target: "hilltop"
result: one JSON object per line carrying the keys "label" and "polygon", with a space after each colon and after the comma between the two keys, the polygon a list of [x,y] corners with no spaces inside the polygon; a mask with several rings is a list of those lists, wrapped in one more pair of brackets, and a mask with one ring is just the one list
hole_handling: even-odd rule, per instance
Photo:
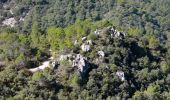
{"label": "hilltop", "polygon": [[[167,99],[169,96],[168,92],[169,76],[169,48],[160,45],[159,40],[155,35],[151,34],[146,37],[140,38],[136,35],[122,31],[121,31],[112,25],[107,21],[103,21],[94,23],[89,20],[86,20],[65,28],[60,28],[52,27],[47,30],[46,38],[44,38],[42,43],[40,39],[37,45],[35,37],[32,45],[29,39],[30,37],[10,32],[2,33],[4,37],[9,39],[11,41],[1,40],[2,44],[6,45],[12,42],[11,46],[16,46],[16,48],[11,48],[15,51],[19,50],[18,52],[18,56],[11,55],[9,50],[10,46],[0,50],[4,53],[5,65],[1,65],[0,81],[2,90],[1,95],[5,97],[17,99],[29,98],[44,99],[50,98],[61,99],[65,98],[66,99],[114,99],[119,98],[126,99],[130,98],[137,99],[141,98],[152,99]],[[26,49],[29,45],[37,48]],[[18,41],[18,47],[13,41]],[[83,34],[75,34],[79,32]],[[45,61],[49,58],[49,62]],[[43,45],[44,41],[46,46]],[[43,65],[39,64],[43,62]],[[10,87],[14,89],[12,91]],[[73,36],[73,32],[75,32]]]}
{"label": "hilltop", "polygon": [[56,100],[87,100],[111,100],[128,99],[141,100],[145,99],[152,100],[169,100],[170,94],[170,19],[170,0],[0,0],[0,99],[15,100],[36,99],[49,100],[47,99]]}

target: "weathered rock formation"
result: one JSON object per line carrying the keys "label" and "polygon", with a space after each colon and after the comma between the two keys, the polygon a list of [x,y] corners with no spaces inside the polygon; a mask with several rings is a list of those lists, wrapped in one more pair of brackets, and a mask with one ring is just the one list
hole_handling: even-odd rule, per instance
{"label": "weathered rock formation", "polygon": [[117,71],[116,73],[116,77],[117,75],[119,79],[120,78],[123,82],[125,79],[124,72],[122,71]]}
{"label": "weathered rock formation", "polygon": [[90,45],[83,43],[81,47],[82,51],[87,52],[90,50]]}
{"label": "weathered rock formation", "polygon": [[94,32],[95,35],[100,35],[101,30],[96,29]]}
{"label": "weathered rock formation", "polygon": [[102,51],[98,51],[98,54],[102,59],[105,55],[106,54]]}
{"label": "weathered rock formation", "polygon": [[59,60],[60,61],[68,60],[73,56],[70,54],[66,54],[68,55],[60,55]]}
{"label": "weathered rock formation", "polygon": [[10,18],[5,20],[1,23],[5,26],[7,26],[14,27],[17,22],[14,18]]}
{"label": "weathered rock formation", "polygon": [[127,35],[123,32],[121,32],[117,30],[113,27],[109,27],[107,28],[109,33],[110,33],[111,37],[115,36],[116,37],[124,38],[125,35]]}
{"label": "weathered rock formation", "polygon": [[88,63],[86,58],[79,54],[78,53],[73,61],[72,67],[77,67],[80,73],[86,73],[89,68],[89,63]]}
{"label": "weathered rock formation", "polygon": [[83,36],[82,41],[84,41],[88,38],[86,37],[84,37]]}
{"label": "weathered rock formation", "polygon": [[89,45],[92,45],[92,43],[93,45],[92,40],[88,40],[85,42]]}

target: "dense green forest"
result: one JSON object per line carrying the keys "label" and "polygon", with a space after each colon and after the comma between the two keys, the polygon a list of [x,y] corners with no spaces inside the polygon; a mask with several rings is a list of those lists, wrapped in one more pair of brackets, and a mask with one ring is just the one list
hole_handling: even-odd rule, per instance
{"label": "dense green forest", "polygon": [[[170,0],[1,0],[0,3],[0,99],[5,100],[78,100],[125,100],[129,99],[136,100],[170,100]],[[10,25],[3,25],[5,20],[13,17],[16,22],[14,27],[10,27]],[[76,60],[85,66],[88,70],[76,67]],[[47,68],[42,70],[37,67],[47,63],[50,61]],[[55,62],[55,66],[53,66],[53,61]]]}

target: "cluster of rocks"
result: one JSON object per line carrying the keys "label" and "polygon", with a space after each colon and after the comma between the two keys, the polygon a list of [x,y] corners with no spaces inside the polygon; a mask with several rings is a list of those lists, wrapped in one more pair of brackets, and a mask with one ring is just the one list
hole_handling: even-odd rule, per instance
{"label": "cluster of rocks", "polygon": [[[66,60],[70,62],[71,63],[73,68],[77,68],[79,73],[82,75],[85,75],[90,67],[90,63],[88,62],[87,58],[81,55],[82,54],[78,54],[72,53],[74,54],[66,53],[68,54],[60,55],[57,60],[54,60],[52,59],[49,61],[44,62],[43,65],[40,66],[36,68],[32,69],[29,70],[33,72],[34,72],[38,70],[41,70],[49,66],[50,63],[54,68],[57,64],[59,64],[61,62]],[[91,50],[91,46],[93,46],[93,44],[94,44],[92,40],[88,40],[87,37],[82,37],[84,38],[81,38],[82,43],[81,46],[81,50],[84,52],[89,52]],[[125,33],[117,31],[117,30],[112,27],[109,27],[108,26],[107,31],[111,36],[120,37],[121,37],[121,38],[125,36]],[[102,62],[101,61],[105,56],[105,55],[104,51],[100,50],[98,52],[97,50],[97,55],[100,57],[95,59],[99,60],[95,62]],[[117,77],[123,81],[125,80],[124,72],[122,71],[117,71],[115,74]],[[96,29],[97,30],[93,33],[99,36],[102,31],[103,30],[100,30]],[[77,39],[74,43],[74,45],[77,45],[78,43]],[[59,63],[57,63],[58,61]],[[101,63],[97,63],[99,64]],[[51,60],[51,63],[50,62]]]}
{"label": "cluster of rocks", "polygon": [[67,60],[72,63],[72,67],[75,68],[76,67],[81,74],[85,74],[90,67],[89,68],[89,63],[87,62],[87,58],[82,56],[83,55],[78,54],[72,55],[74,54],[69,54],[65,55],[60,55],[59,60],[60,61],[61,61]]}
{"label": "cluster of rocks", "polygon": [[[86,36],[85,38],[84,36],[82,39],[83,44],[81,46],[81,50],[84,52],[89,52],[91,49],[91,47],[93,44],[92,40],[87,40]],[[105,53],[101,50],[97,52],[97,53],[99,57],[99,59],[104,58],[105,57]],[[95,33],[97,35],[99,35],[101,31],[100,30],[96,30]]]}
{"label": "cluster of rocks", "polygon": [[[125,37],[126,34],[123,32],[121,32],[117,30],[113,27],[109,26],[108,28],[107,26],[107,31],[110,35],[112,37],[118,37],[122,38]],[[99,36],[102,31],[103,30],[99,30],[97,28],[94,32],[95,35]]]}
{"label": "cluster of rocks", "polygon": [[94,32],[95,35],[100,35],[101,30],[96,29]]}
{"label": "cluster of rocks", "polygon": [[70,60],[73,55],[71,54],[67,54],[65,55],[60,55],[59,60],[60,61],[69,60],[70,62]]}
{"label": "cluster of rocks", "polygon": [[84,44],[81,45],[81,47],[82,51],[86,52],[90,51],[90,45],[84,43]]}
{"label": "cluster of rocks", "polygon": [[72,66],[73,67],[77,67],[80,73],[86,73],[87,71],[90,67],[89,68],[89,63],[87,62],[87,58],[86,58],[79,54],[78,53],[73,61]]}
{"label": "cluster of rocks", "polygon": [[16,5],[15,0],[1,0],[3,1],[7,1],[3,3],[0,3],[0,9],[2,9],[1,13],[6,12],[9,14],[6,16],[4,14],[0,14],[0,18],[4,19],[2,20],[0,20],[0,23],[3,25],[0,25],[0,26],[4,26],[15,27],[17,25],[18,25],[24,21],[26,16],[28,16],[30,14],[32,6],[31,8],[31,6],[27,6],[23,8],[22,13],[16,15],[15,12],[16,14],[15,10],[18,9],[20,9],[20,6],[18,5]]}
{"label": "cluster of rocks", "polygon": [[81,46],[82,51],[86,52],[90,51],[92,43],[92,40],[85,40],[88,38],[84,37],[82,39],[83,44]]}
{"label": "cluster of rocks", "polygon": [[112,27],[108,27],[109,31],[109,32],[111,35],[111,37],[115,36],[116,37],[124,38],[125,35],[127,35],[123,32],[121,32]]}
{"label": "cluster of rocks", "polygon": [[102,51],[98,51],[99,58],[100,57],[102,58],[105,57],[105,53]]}
{"label": "cluster of rocks", "polygon": [[15,19],[16,18],[11,17],[13,18],[6,19],[2,22],[3,26],[7,26],[14,27],[17,22]]}

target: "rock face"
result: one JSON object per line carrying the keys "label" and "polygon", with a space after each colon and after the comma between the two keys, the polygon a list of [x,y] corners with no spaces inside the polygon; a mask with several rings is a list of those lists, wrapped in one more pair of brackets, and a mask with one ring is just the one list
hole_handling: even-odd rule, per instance
{"label": "rock face", "polygon": [[78,53],[73,61],[72,67],[77,67],[80,73],[86,73],[89,68],[89,63],[88,63],[86,58],[79,54]]}
{"label": "rock face", "polygon": [[117,71],[116,73],[116,77],[117,75],[123,82],[125,79],[124,72],[122,71]]}
{"label": "rock face", "polygon": [[82,51],[87,52],[90,50],[90,45],[84,43],[84,45],[83,43],[81,47]]}

